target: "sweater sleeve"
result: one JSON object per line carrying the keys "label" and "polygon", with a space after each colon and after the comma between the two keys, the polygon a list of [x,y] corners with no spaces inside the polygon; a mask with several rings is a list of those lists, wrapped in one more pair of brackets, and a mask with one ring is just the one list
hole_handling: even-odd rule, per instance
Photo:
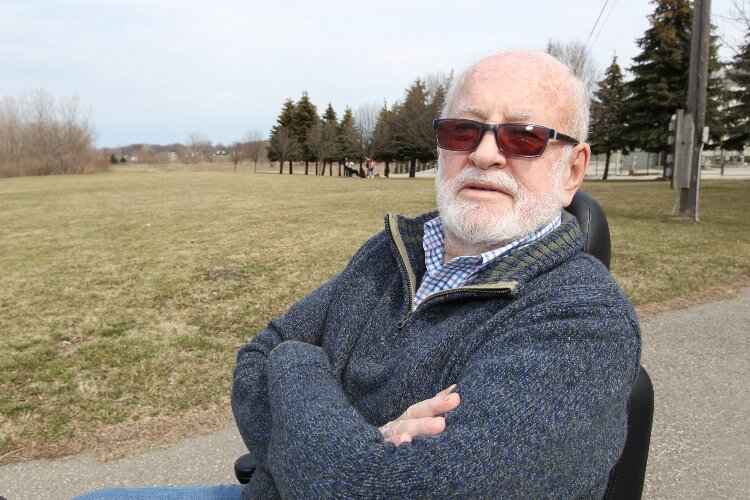
{"label": "sweater sleeve", "polygon": [[[336,293],[338,282],[362,262],[368,261],[370,252],[386,242],[384,230],[372,238],[357,251],[341,274],[295,304],[282,317],[271,320],[265,330],[256,334],[251,341],[240,349],[233,377],[233,387],[231,401],[233,412],[240,434],[249,450],[258,462],[265,476],[267,468],[266,455],[272,427],[271,410],[268,394],[268,355],[280,343],[291,340],[303,342],[313,345],[322,345],[325,326],[329,311],[335,301],[342,300]],[[253,495],[274,494],[273,481],[256,481]]]}
{"label": "sweater sleeve", "polygon": [[522,342],[511,350],[489,341],[473,355],[460,374],[457,388],[462,400],[458,408],[448,415],[446,431],[436,436],[420,436],[398,448],[384,441],[377,427],[366,422],[348,402],[324,352],[320,348],[297,342],[281,342],[269,357],[269,398],[273,422],[267,464],[281,495],[289,498],[346,497],[409,498],[413,497],[570,498],[602,498],[608,474],[625,444],[627,399],[638,362],[640,340],[637,325],[622,311],[602,309],[595,318],[567,317],[521,325],[524,339],[535,338],[538,342]]}
{"label": "sweater sleeve", "polygon": [[279,344],[285,341],[294,340],[320,345],[321,338],[328,308],[333,298],[334,281],[332,280],[291,307],[284,316],[270,321],[266,329],[255,335],[252,341],[241,348],[238,354],[236,367],[233,374],[232,408],[239,431],[247,447],[261,465],[265,467],[266,452],[271,429],[271,416],[268,397],[268,354]]}

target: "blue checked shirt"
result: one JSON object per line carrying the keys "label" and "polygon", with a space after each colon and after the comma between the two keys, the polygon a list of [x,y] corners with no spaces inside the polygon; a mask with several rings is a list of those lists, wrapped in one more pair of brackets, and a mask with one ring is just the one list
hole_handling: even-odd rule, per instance
{"label": "blue checked shirt", "polygon": [[425,223],[424,228],[423,246],[425,255],[426,272],[414,298],[413,305],[414,310],[426,298],[431,294],[441,291],[459,287],[467,283],[476,273],[493,260],[503,257],[516,249],[529,244],[549,233],[561,224],[561,215],[554,219],[545,227],[507,245],[475,256],[460,256],[454,258],[443,266],[444,248],[444,229],[439,216]]}

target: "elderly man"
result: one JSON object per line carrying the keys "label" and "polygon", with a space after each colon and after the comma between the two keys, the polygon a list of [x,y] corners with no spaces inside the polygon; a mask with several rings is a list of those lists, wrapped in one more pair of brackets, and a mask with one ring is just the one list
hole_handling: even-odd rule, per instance
{"label": "elderly man", "polygon": [[365,498],[455,497],[460,498],[602,498],[610,472],[626,442],[626,402],[639,365],[640,334],[633,308],[600,262],[584,252],[578,222],[563,210],[581,184],[591,153],[587,144],[588,102],[584,87],[572,73],[549,55],[518,49],[488,57],[471,66],[451,84],[441,118],[434,123],[439,150],[436,184],[438,211],[413,219],[387,215],[384,229],[357,252],[342,273],[278,317],[239,351],[231,401],[240,433],[259,465],[242,494],[244,498]]}
{"label": "elderly man", "polygon": [[[581,183],[591,154],[587,144],[588,102],[584,86],[568,69],[546,54],[521,49],[488,57],[471,66],[452,83],[441,119],[434,122],[440,155],[436,182],[438,211],[413,219],[387,215],[385,230],[364,244],[341,274],[273,321],[240,351],[234,377],[233,408],[242,437],[260,464],[243,495],[247,497],[381,497],[602,498],[610,471],[625,445],[627,398],[639,364],[640,333],[631,305],[600,263],[582,251],[577,220],[563,212]],[[350,298],[345,304],[334,299],[342,295]]]}

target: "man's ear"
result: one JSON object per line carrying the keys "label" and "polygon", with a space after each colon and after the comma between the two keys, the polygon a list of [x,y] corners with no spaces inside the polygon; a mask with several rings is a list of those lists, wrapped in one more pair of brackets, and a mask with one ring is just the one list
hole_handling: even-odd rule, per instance
{"label": "man's ear", "polygon": [[589,164],[591,152],[590,146],[585,142],[574,147],[570,159],[570,168],[567,176],[564,180],[564,184],[565,196],[563,206],[567,207],[571,202],[574,195],[582,183]]}

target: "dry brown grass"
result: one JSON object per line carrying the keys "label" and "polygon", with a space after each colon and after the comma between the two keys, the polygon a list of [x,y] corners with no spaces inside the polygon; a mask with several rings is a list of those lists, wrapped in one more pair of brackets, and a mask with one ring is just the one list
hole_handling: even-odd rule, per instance
{"label": "dry brown grass", "polygon": [[[367,180],[293,175],[237,173],[129,167],[107,174],[0,180],[0,343],[0,463],[86,451],[132,453],[151,445],[222,428],[231,420],[227,399],[236,350],[270,319],[339,271],[359,245],[382,227],[382,215],[389,210],[414,215],[434,207],[432,179]],[[702,197],[702,224],[695,225],[668,217],[675,195],[660,182],[591,183],[585,188],[602,202],[610,219],[614,250],[612,271],[643,314],[725,296],[750,278],[750,233],[745,216],[750,204],[750,182],[704,182]]]}

